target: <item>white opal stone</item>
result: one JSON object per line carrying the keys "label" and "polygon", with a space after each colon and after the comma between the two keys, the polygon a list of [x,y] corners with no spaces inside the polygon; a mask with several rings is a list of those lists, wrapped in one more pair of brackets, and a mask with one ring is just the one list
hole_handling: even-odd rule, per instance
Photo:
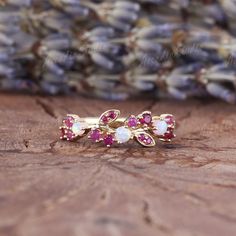
{"label": "white opal stone", "polygon": [[164,121],[160,120],[157,120],[153,122],[155,129],[153,132],[157,135],[161,136],[165,134],[166,133],[168,128],[168,124]]}
{"label": "white opal stone", "polygon": [[73,133],[77,135],[81,135],[85,133],[84,132],[83,125],[81,123],[77,122],[75,123],[74,123],[71,129]]}
{"label": "white opal stone", "polygon": [[116,129],[115,137],[116,139],[119,143],[124,143],[130,140],[130,139],[132,135],[131,131],[127,128],[126,128],[123,126]]}

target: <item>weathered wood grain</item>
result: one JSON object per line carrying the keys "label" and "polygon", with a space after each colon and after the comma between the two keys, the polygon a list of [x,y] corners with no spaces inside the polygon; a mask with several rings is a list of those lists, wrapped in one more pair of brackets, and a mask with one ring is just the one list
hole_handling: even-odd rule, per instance
{"label": "weathered wood grain", "polygon": [[[144,101],[131,101],[120,103],[93,100],[82,98],[49,98],[8,95],[0,95],[0,236],[7,236],[120,236],[155,236],[159,235],[188,236],[210,235],[219,236],[236,236],[236,107],[224,104],[218,101],[190,101],[186,102],[166,101],[162,102]],[[158,144],[156,148],[146,149],[132,143],[122,146],[109,149],[99,145],[93,144],[86,140],[82,140],[78,143],[70,143],[58,141],[58,126],[62,117],[68,112],[78,113],[82,116],[98,115],[107,108],[119,108],[125,116],[131,113],[136,114],[144,110],[149,109],[159,114],[169,112],[175,114],[178,121],[177,133],[178,137],[173,144],[169,145]]]}

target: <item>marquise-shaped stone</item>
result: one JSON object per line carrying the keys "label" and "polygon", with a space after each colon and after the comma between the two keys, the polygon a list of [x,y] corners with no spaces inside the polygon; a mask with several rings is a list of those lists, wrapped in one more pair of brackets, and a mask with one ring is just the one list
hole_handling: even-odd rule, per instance
{"label": "marquise-shaped stone", "polygon": [[99,121],[100,124],[105,125],[109,124],[115,121],[119,116],[120,115],[120,111],[118,110],[116,110],[112,109],[114,110],[109,110],[105,112],[100,116]]}
{"label": "marquise-shaped stone", "polygon": [[135,136],[138,142],[142,145],[146,147],[151,147],[155,146],[156,142],[155,144],[155,141],[151,135],[145,132],[141,132],[135,135]]}

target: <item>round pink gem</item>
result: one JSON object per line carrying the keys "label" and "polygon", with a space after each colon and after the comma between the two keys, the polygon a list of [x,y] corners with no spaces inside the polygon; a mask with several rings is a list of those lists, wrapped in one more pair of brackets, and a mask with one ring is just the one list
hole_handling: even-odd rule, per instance
{"label": "round pink gem", "polygon": [[91,131],[90,137],[94,142],[95,140],[95,142],[100,140],[101,136],[100,130],[96,129],[96,130]]}
{"label": "round pink gem", "polygon": [[149,114],[145,114],[144,113],[143,118],[144,123],[149,124],[150,124],[152,120],[152,116]]}
{"label": "round pink gem", "polygon": [[74,118],[70,116],[67,116],[64,120],[64,124],[69,128],[71,128],[73,126]]}
{"label": "round pink gem", "polygon": [[75,137],[74,133],[70,130],[66,130],[65,134],[67,139],[70,141],[72,141]]}
{"label": "round pink gem", "polygon": [[108,135],[104,137],[104,144],[107,146],[111,146],[113,143],[114,142],[113,137],[112,135]]}
{"label": "round pink gem", "polygon": [[141,124],[145,124],[149,125],[151,123],[152,119],[152,118],[151,114],[147,113],[146,114],[142,114],[144,115],[140,118],[139,117],[139,121]]}
{"label": "round pink gem", "polygon": [[130,117],[128,120],[128,126],[131,127],[136,127],[138,123],[137,119],[134,117]]}
{"label": "round pink gem", "polygon": [[145,122],[144,118],[140,118],[139,121],[141,124],[145,124]]}

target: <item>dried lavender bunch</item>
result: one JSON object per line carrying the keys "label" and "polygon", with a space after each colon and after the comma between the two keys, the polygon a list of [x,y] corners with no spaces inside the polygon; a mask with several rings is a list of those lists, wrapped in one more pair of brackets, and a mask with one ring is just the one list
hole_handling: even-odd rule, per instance
{"label": "dried lavender bunch", "polygon": [[109,99],[121,100],[133,96],[146,95],[150,97],[174,97],[178,99],[184,99],[194,96],[202,97],[211,95],[232,103],[236,103],[236,84],[235,80],[236,66],[236,21],[236,0],[205,1],[186,0],[71,0],[0,0],[0,86],[1,90],[40,92],[52,94],[77,92],[81,94],[96,96]]}

